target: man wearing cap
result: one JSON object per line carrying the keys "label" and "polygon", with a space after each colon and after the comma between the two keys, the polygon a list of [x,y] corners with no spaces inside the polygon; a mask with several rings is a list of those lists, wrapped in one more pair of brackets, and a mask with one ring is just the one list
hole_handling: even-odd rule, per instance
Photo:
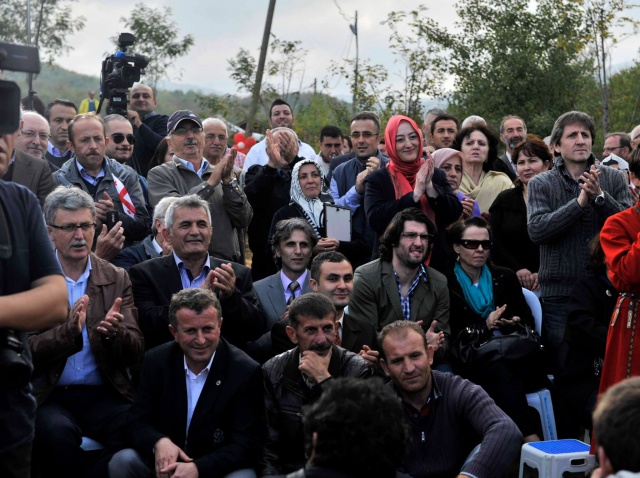
{"label": "man wearing cap", "polygon": [[205,142],[202,122],[196,114],[188,110],[179,110],[172,114],[168,122],[168,147],[174,151],[173,160],[149,170],[148,179],[151,205],[155,206],[162,198],[169,196],[177,197],[194,194],[208,202],[213,224],[212,239],[209,246],[209,253],[213,256],[236,262],[240,261],[241,251],[236,229],[248,227],[252,217],[253,211],[233,172],[234,150],[228,150],[216,166],[211,165],[203,156]]}

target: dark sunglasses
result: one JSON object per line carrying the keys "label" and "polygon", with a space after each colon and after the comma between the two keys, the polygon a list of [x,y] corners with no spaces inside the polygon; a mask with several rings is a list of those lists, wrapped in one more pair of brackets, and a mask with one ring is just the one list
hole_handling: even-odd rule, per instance
{"label": "dark sunglasses", "polygon": [[121,133],[115,133],[110,136],[115,144],[119,144],[123,142],[126,137],[127,142],[132,145],[135,143],[135,138],[133,134],[129,134],[125,135]]}
{"label": "dark sunglasses", "polygon": [[461,240],[460,243],[464,248],[472,250],[477,250],[478,246],[482,246],[483,250],[489,250],[492,246],[492,240]]}

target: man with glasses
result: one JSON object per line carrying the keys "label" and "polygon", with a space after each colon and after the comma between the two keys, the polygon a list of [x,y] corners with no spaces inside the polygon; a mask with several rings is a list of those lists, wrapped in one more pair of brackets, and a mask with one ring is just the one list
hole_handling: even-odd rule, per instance
{"label": "man with glasses", "polygon": [[[23,111],[23,124],[19,134],[16,138],[15,146],[17,150],[22,151],[34,157],[41,159],[45,159],[45,155],[47,151],[48,142],[50,137],[50,128],[48,123],[44,117],[34,111]],[[52,168],[52,172],[58,169],[55,165],[49,163]]]}
{"label": "man with glasses", "polygon": [[626,160],[632,149],[631,142],[631,137],[627,134],[623,132],[615,132],[607,134],[605,138],[603,149],[603,159],[613,154],[626,161]]}
{"label": "man with glasses", "polygon": [[[126,247],[135,241],[144,239],[148,233],[150,220],[137,174],[134,170],[105,155],[106,149],[111,139],[105,135],[105,126],[102,118],[94,113],[77,115],[70,124],[68,130],[68,146],[74,154],[54,175],[54,181],[59,185],[78,187],[91,195],[96,205],[98,230],[101,238],[107,236],[107,211],[118,211]],[[121,243],[119,250],[116,246],[109,255],[99,255],[110,259],[116,256],[123,245]],[[113,227],[114,235],[120,227]]]}
{"label": "man with glasses", "polygon": [[[37,143],[39,148],[43,147],[40,134],[45,135],[43,128],[46,122],[41,116],[36,113],[32,113],[43,120],[43,124],[38,127],[38,133],[33,129],[29,129],[25,127],[24,114],[21,109],[21,115],[23,115],[19,129],[10,135],[13,137],[14,150],[10,151],[6,151],[10,158],[7,169],[0,176],[2,180],[15,182],[28,188],[37,196],[41,206],[42,206],[47,195],[53,190],[54,186],[51,169],[48,162],[31,155],[23,149],[19,148],[19,144],[25,146],[28,144]],[[44,150],[46,153],[46,146],[47,140],[44,138]],[[32,123],[29,127],[36,127]],[[29,122],[33,123],[30,117]],[[46,129],[48,132],[48,125]]]}
{"label": "man with glasses", "polygon": [[354,277],[353,293],[349,306],[349,315],[371,321],[378,332],[386,325],[398,320],[422,321],[422,328],[426,332],[429,343],[435,349],[437,362],[446,360],[450,339],[449,312],[449,296],[446,277],[436,270],[424,265],[425,260],[429,257],[436,239],[436,227],[420,209],[408,208],[396,214],[380,239],[380,258],[356,269]]}
{"label": "man with glasses", "polygon": [[204,126],[208,134],[216,137],[215,141],[208,141],[220,145],[220,136],[224,136],[224,150],[219,158],[216,153],[212,159],[218,163],[212,163],[204,157],[205,147],[207,143],[201,119],[194,113],[188,110],[178,110],[171,115],[168,122],[168,145],[174,152],[173,160],[156,167],[149,171],[148,177],[151,204],[155,206],[162,198],[169,196],[178,197],[195,194],[209,204],[209,208],[214,226],[208,252],[213,256],[245,264],[237,230],[248,227],[252,217],[253,211],[235,176],[233,166],[235,150],[226,149],[226,126],[223,131],[219,129],[220,124],[215,121],[207,120]]}
{"label": "man with glasses", "polygon": [[334,161],[342,161],[333,171],[330,182],[330,191],[336,205],[350,208],[352,212],[352,231],[355,236],[363,237],[368,247],[362,249],[358,256],[348,258],[355,269],[370,260],[375,241],[376,234],[370,227],[367,222],[363,204],[365,178],[372,172],[386,165],[389,159],[379,151],[379,144],[381,127],[379,118],[374,112],[363,112],[356,115],[351,121],[350,134],[353,144],[353,153],[336,158]]}
{"label": "man with glasses", "polygon": [[[137,313],[134,303],[131,284],[126,272],[97,257],[91,250],[98,218],[94,199],[79,188],[58,187],[48,196],[44,206],[44,215],[49,235],[67,284],[69,313],[67,319],[61,324],[42,330],[30,337],[29,342],[35,367],[32,378],[33,392],[38,404],[33,462],[41,466],[43,476],[83,477],[83,452],[80,445],[82,435],[100,441],[108,449],[117,443],[122,429],[126,422],[126,414],[135,394],[128,369],[142,361],[143,339],[137,323]],[[101,462],[97,466],[104,475],[109,453],[105,453]],[[99,476],[96,469],[89,476]]]}

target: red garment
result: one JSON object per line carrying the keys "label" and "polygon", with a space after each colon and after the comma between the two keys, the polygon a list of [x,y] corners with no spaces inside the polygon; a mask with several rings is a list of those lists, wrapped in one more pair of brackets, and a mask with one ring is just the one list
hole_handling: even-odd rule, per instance
{"label": "red garment", "polygon": [[640,202],[633,207],[609,217],[602,228],[600,235],[601,244],[605,253],[610,279],[617,290],[630,295],[620,297],[611,319],[608,333],[605,357],[601,379],[599,393],[603,393],[609,388],[627,377],[640,375],[640,347],[636,344],[640,337],[636,338],[638,304],[640,300]]}
{"label": "red garment", "polygon": [[[387,153],[390,159],[386,167],[390,175],[395,191],[396,199],[399,199],[414,190],[415,186],[416,176],[425,161],[422,157],[422,148],[418,148],[416,158],[413,163],[407,163],[400,160],[397,154],[395,146],[397,133],[401,122],[408,122],[418,135],[419,139],[419,144],[423,145],[423,137],[420,129],[412,119],[401,115],[395,115],[389,120],[385,129],[385,141]],[[426,195],[424,193],[420,199],[420,208],[435,225],[435,214],[429,205]]]}

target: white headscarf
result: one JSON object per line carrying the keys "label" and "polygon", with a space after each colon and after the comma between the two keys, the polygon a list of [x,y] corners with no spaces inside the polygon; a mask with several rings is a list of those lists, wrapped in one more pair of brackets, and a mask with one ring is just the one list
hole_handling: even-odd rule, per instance
{"label": "white headscarf", "polygon": [[317,168],[320,175],[320,182],[319,193],[321,193],[324,182],[324,175],[322,170],[313,159],[303,159],[295,164],[292,171],[291,181],[290,196],[291,202],[297,204],[302,210],[305,218],[315,231],[318,237],[322,237],[320,231],[322,227],[323,216],[323,203],[320,199],[320,195],[314,199],[310,199],[305,196],[300,186],[299,177],[299,172],[302,166],[309,164],[313,164]]}

